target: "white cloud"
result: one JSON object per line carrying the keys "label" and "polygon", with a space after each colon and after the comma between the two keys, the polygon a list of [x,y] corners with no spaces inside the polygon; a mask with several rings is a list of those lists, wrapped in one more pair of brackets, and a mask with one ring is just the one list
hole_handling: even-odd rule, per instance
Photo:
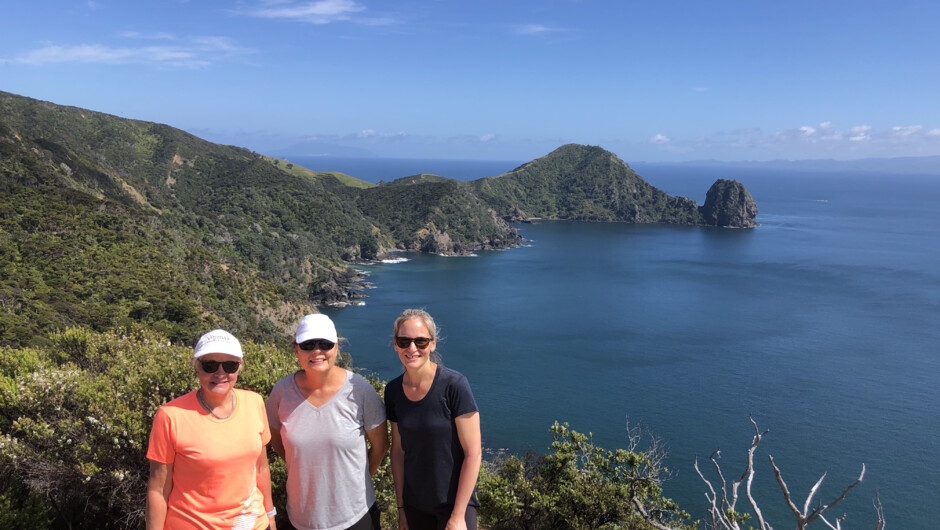
{"label": "white cloud", "polygon": [[702,93],[706,92],[710,90],[708,87],[695,87],[691,90],[695,91],[693,92]]}
{"label": "white cloud", "polygon": [[15,61],[24,64],[37,65],[74,62],[79,63],[114,64],[145,63],[160,63],[187,66],[205,66],[209,62],[197,58],[193,52],[175,47],[154,46],[138,48],[117,48],[94,44],[84,44],[71,46],[48,45],[19,56]]}
{"label": "white cloud", "polygon": [[857,142],[860,141],[866,141],[871,139],[871,135],[872,127],[868,125],[861,125],[852,128],[849,132],[849,140]]}
{"label": "white cloud", "polygon": [[491,133],[483,135],[479,139],[480,141],[484,143],[490,142],[496,138],[496,134],[492,133]]}
{"label": "white cloud", "polygon": [[[237,46],[225,37],[210,37],[191,38],[188,42],[179,42],[164,45],[132,46],[124,47],[95,44],[62,45],[50,43],[21,55],[8,62],[38,66],[50,64],[72,63],[113,65],[142,64],[189,68],[202,68],[223,57],[251,51]],[[169,34],[159,33],[161,39],[171,38]],[[148,37],[139,37],[132,34],[132,38],[157,38],[152,36]]]}
{"label": "white cloud", "polygon": [[922,130],[922,126],[918,125],[913,125],[911,126],[896,126],[892,128],[892,135],[898,137],[907,137],[918,134]]}
{"label": "white cloud", "polygon": [[[379,141],[392,140],[406,138],[410,135],[403,131],[395,132],[382,132],[372,129],[364,129],[354,133],[349,133],[341,136],[337,136],[335,139],[346,140],[363,140],[372,142]],[[328,136],[322,135],[318,135],[322,140]]]}
{"label": "white cloud", "polygon": [[565,31],[558,28],[554,28],[540,24],[524,24],[522,25],[516,26],[515,31],[517,34],[528,35],[536,35],[555,32]]}
{"label": "white cloud", "polygon": [[818,158],[851,159],[861,156],[876,157],[919,156],[940,154],[940,127],[931,127],[920,125],[910,125],[879,128],[867,124],[841,129],[831,122],[822,122],[817,125],[802,125],[778,131],[763,132],[758,128],[743,129],[732,131],[721,131],[699,138],[668,137],[660,133],[650,138],[649,143],[656,146],[660,152],[695,153],[704,158],[730,158],[753,157],[757,159],[809,159]]}
{"label": "white cloud", "polygon": [[293,20],[315,24],[328,24],[333,22],[350,20],[354,14],[363,12],[366,8],[351,0],[320,0],[302,2],[290,1],[262,2],[261,7],[241,12],[246,15],[260,18]]}
{"label": "white cloud", "polygon": [[176,39],[172,34],[165,32],[159,32],[147,34],[134,31],[126,31],[119,34],[121,37],[129,39],[152,40],[163,40],[172,41]]}

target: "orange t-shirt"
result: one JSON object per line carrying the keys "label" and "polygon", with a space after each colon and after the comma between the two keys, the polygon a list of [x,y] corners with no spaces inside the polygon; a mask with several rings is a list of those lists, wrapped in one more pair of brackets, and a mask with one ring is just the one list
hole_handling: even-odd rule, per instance
{"label": "orange t-shirt", "polygon": [[199,404],[194,390],[160,407],[155,415],[146,458],[159,463],[172,464],[172,488],[169,494],[165,530],[215,530],[219,529],[262,530],[268,527],[262,496],[256,484],[256,462],[271,437],[262,397],[254,392],[236,389],[236,406],[231,416],[223,420],[210,416]]}

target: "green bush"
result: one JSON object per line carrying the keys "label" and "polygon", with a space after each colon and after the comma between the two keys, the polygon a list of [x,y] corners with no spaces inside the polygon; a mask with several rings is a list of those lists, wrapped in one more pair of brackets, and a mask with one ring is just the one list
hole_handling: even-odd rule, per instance
{"label": "green bush", "polygon": [[643,530],[655,528],[638,510],[637,505],[642,505],[652,520],[676,529],[688,527],[684,522],[689,518],[673,501],[662,496],[661,479],[666,470],[659,465],[662,454],[655,443],[643,451],[638,450],[636,431],[628,431],[632,448],[609,451],[594,445],[590,435],[585,435],[556,422],[551,428],[553,440],[549,453],[543,456],[529,455],[524,460],[516,456],[502,457],[484,465],[478,487],[481,523],[496,530],[505,529],[541,530],[556,529],[584,530],[605,529],[628,529]]}
{"label": "green bush", "polygon": [[[100,333],[74,328],[50,336],[51,347],[37,350],[0,347],[0,465],[7,491],[0,489],[0,521],[18,517],[52,521],[37,527],[76,528],[136,528],[142,526],[149,469],[146,452],[153,415],[160,405],[195,388],[196,382],[190,362],[192,353],[189,348],[170,345],[165,337],[149,332],[123,334],[116,332]],[[287,350],[246,342],[246,368],[238,384],[267,396],[275,381],[295,369],[296,359]],[[282,471],[275,462],[274,472],[283,485]],[[36,501],[38,495],[45,499],[45,507]]]}
{"label": "green bush", "polygon": [[[71,328],[48,336],[46,348],[0,348],[0,528],[140,528],[143,522],[149,466],[146,452],[153,415],[160,405],[197,387],[188,347],[172,345],[166,336],[150,331],[117,331],[102,333],[81,328]],[[661,494],[660,467],[649,451],[625,450],[607,451],[593,444],[590,437],[557,423],[551,429],[553,444],[545,456],[503,457],[484,465],[478,487],[481,523],[494,529],[646,529],[652,527],[637,513],[634,502],[639,501],[655,520],[679,525],[688,517]],[[237,385],[267,396],[277,380],[297,369],[296,360],[288,347],[244,342],[246,365]],[[375,476],[377,500],[384,528],[397,528],[397,507],[388,457]],[[284,461],[270,454],[274,499],[282,521],[286,517]],[[366,375],[381,396],[385,384],[377,375]]]}

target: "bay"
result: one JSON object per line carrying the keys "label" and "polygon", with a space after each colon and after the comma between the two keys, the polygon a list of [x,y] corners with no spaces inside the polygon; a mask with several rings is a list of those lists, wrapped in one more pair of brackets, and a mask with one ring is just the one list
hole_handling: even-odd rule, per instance
{"label": "bay", "polygon": [[858,476],[863,461],[868,468],[864,481],[835,512],[849,514],[842,528],[871,528],[876,520],[871,500],[878,495],[892,528],[931,528],[940,515],[933,490],[940,478],[934,455],[940,433],[940,393],[935,382],[940,371],[940,209],[940,178],[884,174],[788,173],[755,170],[650,166],[636,169],[656,187],[701,201],[714,178],[735,178],[744,183],[758,202],[760,228],[748,230],[555,222],[517,226],[529,243],[521,248],[462,258],[407,254],[408,262],[363,266],[374,285],[364,306],[330,311],[357,365],[388,379],[402,370],[390,343],[392,320],[406,307],[425,307],[441,325],[443,362],[467,375],[480,407],[486,448],[544,452],[550,443],[549,427],[556,419],[593,435],[597,444],[611,449],[626,445],[625,423],[644,425],[668,444],[671,475],[664,492],[696,517],[705,516],[705,486],[692,468],[696,457],[702,462],[718,447],[727,477],[739,476],[753,432],[748,415],[769,431],[756,456],[756,495],[775,528],[792,525],[766,455],[773,455],[799,506],[818,477],[829,473],[817,499],[828,503]]}

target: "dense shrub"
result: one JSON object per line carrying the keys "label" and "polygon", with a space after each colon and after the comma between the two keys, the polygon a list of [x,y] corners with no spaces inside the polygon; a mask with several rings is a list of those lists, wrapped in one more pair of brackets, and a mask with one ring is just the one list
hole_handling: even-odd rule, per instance
{"label": "dense shrub", "polygon": [[653,520],[676,529],[685,528],[684,522],[689,517],[674,502],[662,496],[661,481],[667,470],[660,466],[663,454],[654,439],[649,446],[640,449],[638,431],[628,431],[631,449],[606,450],[593,444],[592,438],[557,422],[550,428],[553,439],[548,455],[540,456],[531,454],[523,459],[516,456],[501,457],[490,463],[485,464],[478,487],[481,505],[480,517],[482,523],[494,529],[559,530],[628,529],[643,530],[656,528],[639,513],[637,506],[642,505]]}
{"label": "dense shrub", "polygon": [[[0,492],[0,522],[15,517],[32,517],[34,521],[51,520],[54,527],[85,528],[135,528],[141,526],[144,509],[148,464],[145,456],[153,414],[160,405],[193,389],[197,385],[190,362],[191,349],[170,345],[165,336],[139,331],[125,336],[116,332],[100,333],[74,328],[50,336],[51,346],[41,349],[0,347],[0,466],[7,489]],[[286,349],[245,343],[246,366],[238,385],[266,395],[275,381],[295,368],[296,360]],[[45,499],[44,507],[36,502],[37,495]]]}
{"label": "dense shrub", "polygon": [[[138,528],[142,526],[148,468],[146,449],[153,415],[160,405],[195,388],[190,348],[172,345],[165,336],[145,331],[99,333],[78,327],[48,336],[48,348],[0,348],[0,527],[109,528]],[[481,521],[496,528],[646,528],[630,503],[634,497],[663,513],[682,516],[668,500],[661,498],[656,471],[642,474],[644,453],[621,450],[610,452],[594,446],[588,437],[557,423],[551,430],[554,440],[549,455],[522,460],[511,456],[487,465],[480,479]],[[276,381],[296,369],[296,360],[286,345],[260,345],[245,341],[246,366],[238,385],[267,396]],[[378,504],[385,528],[397,527],[397,511],[391,474],[387,458],[375,478]],[[284,518],[286,472],[282,460],[272,457],[275,504]],[[385,383],[375,375],[366,375],[381,395]],[[345,354],[342,361],[348,365],[351,359]]]}
{"label": "dense shrub", "polygon": [[[172,345],[165,336],[149,330],[98,332],[82,328],[70,328],[47,337],[48,346],[14,348],[0,345],[0,528],[130,529],[142,527],[149,467],[146,451],[153,414],[161,404],[196,388],[189,347]],[[546,455],[499,456],[484,464],[478,485],[481,524],[493,530],[692,529],[700,525],[664,495],[661,485],[668,472],[662,465],[665,453],[659,440],[628,425],[624,449],[608,450],[594,445],[591,437],[556,422],[551,428],[552,443]],[[261,345],[245,340],[246,367],[237,385],[267,396],[277,380],[297,369],[296,360],[286,343],[279,345]],[[377,500],[384,528],[397,528],[397,506],[388,457],[375,477]],[[280,521],[286,522],[285,464],[271,453],[273,490]],[[365,374],[381,396],[385,383],[373,374]],[[345,351],[340,362],[349,367],[352,358]],[[734,514],[741,521],[748,514]]]}

